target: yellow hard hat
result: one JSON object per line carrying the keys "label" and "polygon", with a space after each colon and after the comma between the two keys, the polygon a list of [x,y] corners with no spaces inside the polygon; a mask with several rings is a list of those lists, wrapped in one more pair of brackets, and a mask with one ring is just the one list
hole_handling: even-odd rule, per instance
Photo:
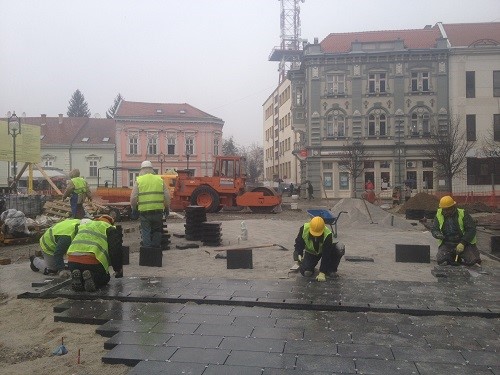
{"label": "yellow hard hat", "polygon": [[456,203],[451,196],[443,196],[440,200],[439,204],[439,208],[448,208],[454,206]]}
{"label": "yellow hard hat", "polygon": [[317,237],[322,235],[325,227],[325,223],[323,218],[316,216],[311,219],[310,223],[309,232],[312,236],[316,236]]}

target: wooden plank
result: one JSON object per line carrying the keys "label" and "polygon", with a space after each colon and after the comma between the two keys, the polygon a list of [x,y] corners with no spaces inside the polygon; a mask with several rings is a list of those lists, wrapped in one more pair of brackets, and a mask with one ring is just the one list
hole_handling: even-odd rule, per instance
{"label": "wooden plank", "polygon": [[54,190],[60,195],[62,196],[63,194],[46,173],[38,164],[34,163],[33,163],[45,178],[49,183]]}

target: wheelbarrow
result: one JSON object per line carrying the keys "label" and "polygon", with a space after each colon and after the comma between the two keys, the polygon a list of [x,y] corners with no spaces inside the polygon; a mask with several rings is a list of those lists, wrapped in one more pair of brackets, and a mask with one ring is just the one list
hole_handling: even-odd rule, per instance
{"label": "wheelbarrow", "polygon": [[342,213],[347,213],[346,211],[342,211],[336,216],[334,216],[332,212],[328,210],[324,209],[309,209],[311,210],[307,210],[307,212],[310,216],[311,218],[314,217],[318,216],[324,219],[325,224],[329,225],[332,231],[332,236],[337,239],[337,222]]}

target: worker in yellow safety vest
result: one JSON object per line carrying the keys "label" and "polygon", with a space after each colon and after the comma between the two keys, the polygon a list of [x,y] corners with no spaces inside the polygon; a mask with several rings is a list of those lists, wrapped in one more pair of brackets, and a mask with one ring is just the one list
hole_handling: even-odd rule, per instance
{"label": "worker in yellow safety vest", "polygon": [[123,271],[122,248],[121,238],[114,224],[114,219],[108,215],[102,215],[96,219],[85,224],[81,225],[67,252],[68,256],[68,267],[71,272],[72,284],[72,288],[76,291],[82,291],[93,292],[97,289],[109,283],[110,279],[109,267],[112,266],[117,278],[123,276]]}
{"label": "worker in yellow safety vest", "polygon": [[82,177],[80,177],[80,173],[79,169],[74,169],[69,173],[70,180],[68,181],[66,189],[62,197],[63,202],[66,198],[70,197],[70,203],[73,218],[83,219],[85,215],[85,211],[83,205],[86,198],[91,201],[92,197],[90,189],[86,180]]}
{"label": "worker in yellow safety vest", "polygon": [[460,263],[469,266],[477,264],[481,264],[480,254],[476,244],[477,240],[476,235],[476,225],[472,217],[463,209],[456,207],[456,203],[451,196],[445,196],[440,199],[439,205],[431,232],[434,238],[438,239],[437,263],[440,265],[452,265]]}
{"label": "worker in yellow safety vest", "polygon": [[153,167],[151,161],[144,161],[141,165],[141,171],[132,189],[130,202],[132,210],[138,210],[139,214],[141,230],[142,246],[160,248],[161,246],[161,239],[163,228],[163,215],[168,212],[170,201],[170,196],[168,188],[162,178],[154,173]]}
{"label": "worker in yellow safety vest", "polygon": [[322,282],[326,280],[327,275],[331,278],[337,277],[337,270],[341,259],[345,252],[345,245],[339,242],[333,243],[333,234],[331,230],[327,228],[322,217],[316,216],[311,219],[309,223],[305,223],[300,229],[295,241],[294,260],[299,263],[299,269],[302,275],[308,277],[313,276],[316,265],[321,261],[319,272],[315,280]]}

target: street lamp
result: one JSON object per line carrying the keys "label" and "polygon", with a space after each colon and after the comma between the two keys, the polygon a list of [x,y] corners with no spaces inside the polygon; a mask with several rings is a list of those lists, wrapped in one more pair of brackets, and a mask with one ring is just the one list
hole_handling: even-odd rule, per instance
{"label": "street lamp", "polygon": [[16,151],[16,139],[17,135],[21,134],[21,121],[19,117],[14,112],[8,119],[8,134],[12,136],[13,138],[13,161],[14,187],[15,185],[15,180],[17,176],[17,172]]}
{"label": "street lamp", "polygon": [[165,154],[164,154],[161,152],[158,156],[158,161],[160,164],[160,175],[163,174],[163,164],[166,160],[165,158]]}
{"label": "street lamp", "polygon": [[397,146],[398,168],[398,179],[399,199],[399,203],[403,202],[402,201],[402,196],[403,192],[402,185],[402,178],[401,163],[402,155],[404,152],[404,148],[401,141],[401,137],[402,133],[401,129],[401,125],[404,124],[404,112],[399,108],[396,112],[397,132]]}
{"label": "street lamp", "polygon": [[189,163],[191,152],[189,145],[186,145],[186,153],[187,163],[187,167],[188,175],[190,175],[189,164]]}

